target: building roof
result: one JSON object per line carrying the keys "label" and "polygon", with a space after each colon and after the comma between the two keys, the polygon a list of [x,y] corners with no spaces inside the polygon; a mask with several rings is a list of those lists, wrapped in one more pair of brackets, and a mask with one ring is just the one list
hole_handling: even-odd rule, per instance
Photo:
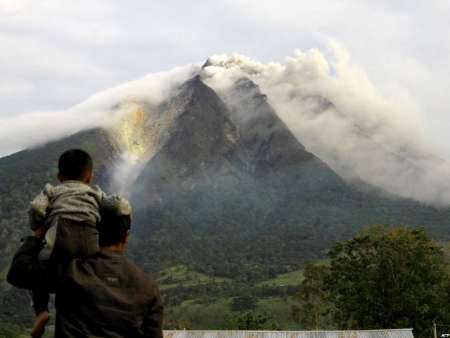
{"label": "building roof", "polygon": [[388,329],[384,330],[360,330],[354,331],[350,330],[346,331],[218,331],[186,330],[169,330],[164,332],[164,338],[413,338],[412,329]]}

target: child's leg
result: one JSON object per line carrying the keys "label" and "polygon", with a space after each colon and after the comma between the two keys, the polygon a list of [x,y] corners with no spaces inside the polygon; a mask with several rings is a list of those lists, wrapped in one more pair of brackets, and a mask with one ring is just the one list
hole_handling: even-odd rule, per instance
{"label": "child's leg", "polygon": [[[40,264],[44,265],[47,270],[49,276],[56,277],[56,266],[49,258],[52,252],[54,245],[54,240],[56,232],[56,226],[54,226],[49,228],[46,232],[45,237],[45,244],[39,253]],[[37,289],[31,290],[32,305],[34,309],[36,316],[45,311],[48,312],[49,292],[54,292],[52,284],[57,282],[51,279],[45,289]]]}
{"label": "child's leg", "polygon": [[49,285],[43,289],[37,289],[31,290],[32,305],[36,316],[31,333],[31,337],[36,338],[42,337],[45,331],[46,325],[49,319],[49,313],[48,309],[49,299],[50,298],[49,293],[55,291],[56,279],[56,266],[49,259],[53,249],[54,243],[54,239],[56,231],[56,227],[52,227],[47,230],[45,237],[46,243],[44,247],[39,254],[39,260],[45,265],[48,270],[49,276],[52,276],[49,281]]}
{"label": "child's leg", "polygon": [[32,305],[36,315],[44,311],[48,312],[49,294],[47,291],[43,290],[31,290]]}
{"label": "child's leg", "polygon": [[49,312],[47,311],[43,311],[37,315],[32,329],[31,332],[31,337],[34,338],[41,338],[45,332],[45,327],[49,319]]}
{"label": "child's leg", "polygon": [[45,331],[45,327],[49,319],[48,305],[49,301],[49,293],[44,290],[31,290],[32,305],[36,315],[36,317],[31,333],[31,337],[36,338],[42,337]]}
{"label": "child's leg", "polygon": [[98,231],[95,226],[85,223],[62,219],[58,219],[57,229],[55,234],[54,247],[50,259],[65,266],[72,258],[90,257],[99,251],[98,238]]}

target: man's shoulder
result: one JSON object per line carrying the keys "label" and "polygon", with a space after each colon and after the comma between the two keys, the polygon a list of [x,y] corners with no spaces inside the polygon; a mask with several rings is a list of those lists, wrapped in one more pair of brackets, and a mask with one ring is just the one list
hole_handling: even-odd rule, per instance
{"label": "man's shoulder", "polygon": [[131,284],[135,287],[153,294],[158,288],[156,280],[149,274],[144,271],[128,258],[121,254],[117,254],[106,251],[100,251],[95,255],[87,259],[78,259],[76,264],[78,265],[77,269],[81,269],[88,273],[97,275],[97,277],[101,277],[102,271],[108,271],[109,274],[114,274],[122,280],[126,280],[128,284]]}
{"label": "man's shoulder", "polygon": [[145,271],[134,263],[133,261],[126,257],[122,257],[125,265],[126,263],[127,269],[130,273],[130,276],[133,276],[141,285],[143,287],[153,288],[157,288],[157,283],[153,276]]}

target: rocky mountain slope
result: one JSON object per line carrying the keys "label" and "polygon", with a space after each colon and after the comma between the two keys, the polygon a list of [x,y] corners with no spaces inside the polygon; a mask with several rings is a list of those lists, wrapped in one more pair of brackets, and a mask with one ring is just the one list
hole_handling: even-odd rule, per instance
{"label": "rocky mountain slope", "polygon": [[[97,129],[78,133],[67,138],[8,156],[0,159],[0,271],[5,269],[21,235],[27,231],[26,212],[28,202],[46,182],[54,182],[57,157],[67,148],[80,147],[92,153],[95,161],[97,182],[107,189],[121,187],[129,193],[134,209],[134,229],[130,254],[148,270],[157,272],[179,264],[208,275],[251,283],[301,268],[305,261],[320,257],[333,242],[348,238],[365,226],[372,224],[403,224],[426,227],[434,236],[445,239],[449,236],[450,211],[388,194],[377,189],[357,187],[343,179],[324,162],[306,149],[279,118],[257,86],[246,78],[238,80],[226,97],[220,97],[197,76],[185,83],[170,97],[157,107],[138,101],[132,120],[126,119],[114,130]],[[139,162],[134,180],[114,172],[126,152]],[[13,291],[0,281],[3,304],[12,304]]]}
{"label": "rocky mountain slope", "polygon": [[278,117],[256,85],[247,79],[238,80],[229,96],[223,100],[197,77],[184,84],[177,95],[162,105],[170,111],[176,111],[165,141],[158,151],[145,166],[136,182],[132,197],[136,210],[136,218],[140,241],[139,248],[147,251],[151,260],[142,259],[141,263],[156,271],[167,264],[183,263],[196,270],[221,276],[248,278],[262,278],[300,266],[304,261],[321,255],[333,241],[349,237],[364,226],[371,224],[409,224],[413,226],[425,226],[433,232],[442,234],[446,223],[450,220],[449,210],[439,209],[416,202],[377,192],[373,189],[363,191],[341,179],[330,167],[303,147]]}

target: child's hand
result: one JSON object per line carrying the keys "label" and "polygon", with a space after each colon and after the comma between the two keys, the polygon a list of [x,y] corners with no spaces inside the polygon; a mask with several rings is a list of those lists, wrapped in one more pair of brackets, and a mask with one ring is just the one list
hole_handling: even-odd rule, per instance
{"label": "child's hand", "polygon": [[38,238],[43,239],[45,236],[47,229],[45,227],[41,226],[42,227],[39,227],[35,230],[33,232],[34,236]]}

